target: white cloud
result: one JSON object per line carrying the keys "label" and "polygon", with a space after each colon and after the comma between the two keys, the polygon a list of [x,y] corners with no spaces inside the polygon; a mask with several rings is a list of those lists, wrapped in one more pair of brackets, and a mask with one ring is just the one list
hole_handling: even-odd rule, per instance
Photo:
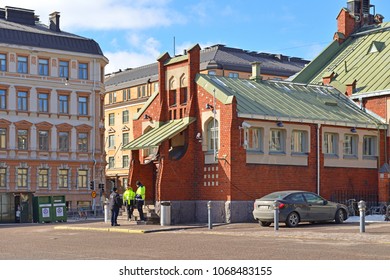
{"label": "white cloud", "polygon": [[65,1],[63,0],[33,0],[2,0],[2,6],[11,6],[35,10],[35,13],[40,16],[41,22],[47,24],[49,14],[55,11],[60,12],[62,29],[67,31],[82,30],[135,29],[142,29],[163,26],[169,26],[178,22],[185,22],[185,17],[174,11],[169,8],[169,1],[163,0],[152,1],[150,0],[134,1],[112,0],[95,0],[92,6],[90,1],[70,0]]}
{"label": "white cloud", "polygon": [[156,62],[157,57],[151,54],[145,53],[140,53],[123,51],[119,51],[114,53],[110,52],[105,53],[105,55],[109,60],[109,64],[106,66],[105,71],[106,74],[112,73],[118,71],[119,69],[123,70],[127,68],[133,68],[152,63]]}
{"label": "white cloud", "polygon": [[139,38],[137,38],[135,47],[133,51],[122,50],[117,52],[104,52],[105,56],[109,59],[109,63],[106,67],[105,72],[108,73],[116,72],[120,69],[133,68],[152,63],[156,62],[159,55],[161,54],[159,50],[160,42],[153,38],[148,38],[143,41]]}

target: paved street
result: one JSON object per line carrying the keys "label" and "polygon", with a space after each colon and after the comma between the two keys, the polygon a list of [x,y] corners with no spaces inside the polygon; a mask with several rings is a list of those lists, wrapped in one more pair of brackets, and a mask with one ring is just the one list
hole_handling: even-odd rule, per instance
{"label": "paved street", "polygon": [[158,225],[138,225],[124,221],[120,227],[111,227],[101,221],[86,221],[88,222],[45,224],[20,224],[0,225],[1,236],[0,245],[0,259],[40,260],[45,259],[73,260],[136,259],[156,260],[163,259],[181,260],[204,259],[222,260],[226,259],[279,260],[287,259],[302,260],[331,260],[379,259],[386,260],[390,259],[390,223],[367,223],[365,233],[359,233],[359,224],[351,223],[337,225],[332,223],[315,225],[303,224],[296,228],[287,228],[281,225],[279,231],[275,232],[273,227],[264,228],[255,223],[249,223],[214,225],[211,230],[205,225],[188,225],[162,227]]}

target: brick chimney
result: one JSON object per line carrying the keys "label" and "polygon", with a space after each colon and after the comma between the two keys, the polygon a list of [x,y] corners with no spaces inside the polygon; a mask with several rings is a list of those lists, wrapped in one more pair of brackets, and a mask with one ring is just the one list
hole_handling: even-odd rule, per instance
{"label": "brick chimney", "polygon": [[338,28],[336,34],[341,34],[344,36],[335,36],[334,39],[338,40],[339,44],[340,43],[344,42],[346,38],[347,38],[355,31],[356,25],[355,17],[346,9],[344,7],[340,12],[337,18]]}
{"label": "brick chimney", "polygon": [[347,8],[342,9],[337,17],[338,27],[336,34],[343,34],[345,38],[342,38],[342,36],[334,36],[334,40],[337,40],[340,44],[346,39],[356,30],[365,25],[369,25],[374,24],[376,19],[370,13],[370,8],[375,6],[370,5],[370,0],[347,0]]}
{"label": "brick chimney", "polygon": [[357,80],[355,79],[351,79],[353,80],[347,81],[346,86],[346,90],[345,94],[350,97],[350,95],[351,97],[356,90],[356,88]]}
{"label": "brick chimney", "polygon": [[50,30],[57,32],[60,32],[60,13],[58,12],[54,12],[49,15],[50,27],[49,25]]}
{"label": "brick chimney", "polygon": [[252,76],[250,78],[251,80],[260,81],[262,80],[261,73],[261,62],[257,61],[251,63],[252,65]]}

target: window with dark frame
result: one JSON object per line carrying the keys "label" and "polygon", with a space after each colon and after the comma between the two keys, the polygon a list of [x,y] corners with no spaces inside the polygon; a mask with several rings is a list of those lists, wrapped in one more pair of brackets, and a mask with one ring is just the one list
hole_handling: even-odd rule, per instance
{"label": "window with dark frame", "polygon": [[0,109],[7,109],[7,94],[6,90],[2,89],[0,89]]}
{"label": "window with dark frame", "polygon": [[79,96],[78,99],[78,111],[79,115],[84,115],[82,116],[88,115],[88,98],[83,96]]}
{"label": "window with dark frame", "polygon": [[39,59],[38,62],[38,69],[39,75],[44,76],[48,76],[49,74],[49,60],[47,59]]}
{"label": "window with dark frame", "polygon": [[67,61],[60,61],[59,64],[59,77],[64,78],[69,78],[69,62]]}
{"label": "window with dark frame", "polygon": [[21,111],[27,111],[28,109],[28,93],[24,91],[18,91],[17,95],[18,101],[17,99],[18,105],[18,110]]}
{"label": "window with dark frame", "polygon": [[78,134],[78,150],[81,152],[88,152],[88,133],[86,133],[82,132]]}
{"label": "window with dark frame", "polygon": [[0,54],[0,71],[7,71],[7,55],[5,54]]}
{"label": "window with dark frame", "polygon": [[49,186],[48,187],[49,170],[45,168],[40,168],[38,172],[38,187],[41,188],[47,189]]}
{"label": "window with dark frame", "polygon": [[48,151],[49,149],[49,131],[40,130],[38,133],[39,137],[39,150],[42,151]]}
{"label": "window with dark frame", "polygon": [[23,56],[18,56],[17,59],[17,71],[18,73],[22,73],[24,74],[28,73],[28,58]]}
{"label": "window with dark frame", "polygon": [[7,129],[5,128],[0,128],[0,149],[6,149],[7,147]]}
{"label": "window with dark frame", "polygon": [[39,112],[48,112],[49,108],[49,95],[46,93],[38,93],[38,108]]}
{"label": "window with dark frame", "polygon": [[26,168],[18,168],[17,171],[17,184],[18,188],[27,188],[28,186],[28,169]]}
{"label": "window with dark frame", "polygon": [[62,114],[68,114],[69,110],[69,96],[67,95],[59,95],[58,99],[59,103],[59,113]]}
{"label": "window with dark frame", "polygon": [[27,150],[28,148],[28,130],[23,129],[19,129],[17,132],[18,149],[21,150]]}
{"label": "window with dark frame", "polygon": [[79,63],[79,79],[86,80],[88,79],[88,64],[86,63]]}
{"label": "window with dark frame", "polygon": [[58,136],[59,142],[59,151],[64,152],[68,152],[69,150],[69,133],[63,131],[58,133],[59,137]]}
{"label": "window with dark frame", "polygon": [[59,172],[58,180],[59,188],[68,188],[68,173],[69,173],[68,169],[60,169]]}

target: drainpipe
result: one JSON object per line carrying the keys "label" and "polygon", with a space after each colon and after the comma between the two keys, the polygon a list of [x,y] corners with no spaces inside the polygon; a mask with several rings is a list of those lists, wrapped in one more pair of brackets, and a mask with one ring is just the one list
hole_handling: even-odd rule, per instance
{"label": "drainpipe", "polygon": [[[96,177],[96,165],[97,163],[95,157],[95,149],[96,141],[95,143],[96,133],[96,121],[97,123],[96,117],[93,117],[94,123],[93,128],[94,126],[93,133],[95,135],[91,135],[92,137],[92,158],[93,162],[92,179],[93,180],[95,189],[98,187],[97,181],[95,177]],[[96,86],[95,81],[96,80],[95,73],[96,59],[94,59],[93,62],[93,84],[91,97],[92,97],[91,103],[92,107],[91,110],[92,116],[96,116],[96,101],[95,90]],[[96,198],[93,198],[93,203],[94,215],[96,218]]]}
{"label": "drainpipe", "polygon": [[321,124],[318,123],[317,126],[317,194],[320,195],[320,132]]}

